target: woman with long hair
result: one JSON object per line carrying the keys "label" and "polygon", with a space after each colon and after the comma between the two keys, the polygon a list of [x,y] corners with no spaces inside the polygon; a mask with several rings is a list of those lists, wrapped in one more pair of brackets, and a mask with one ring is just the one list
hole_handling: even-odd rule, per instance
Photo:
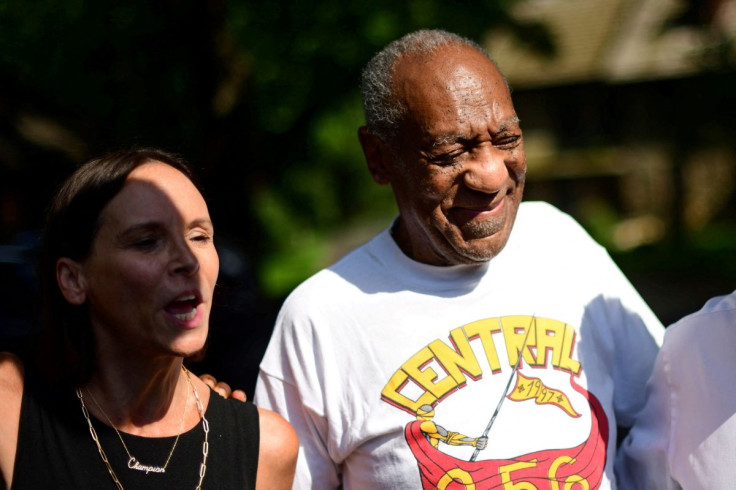
{"label": "woman with long hair", "polygon": [[213,240],[214,230],[204,198],[195,184],[189,166],[177,156],[155,149],[134,149],[110,154],[84,164],[65,182],[52,203],[47,220],[41,268],[43,311],[43,329],[39,363],[25,366],[9,353],[0,357],[0,471],[6,488],[228,488],[287,489],[292,484],[298,444],[293,428],[279,416],[246,403],[222,398],[186,369],[184,360],[200,354],[205,344],[219,263]]}

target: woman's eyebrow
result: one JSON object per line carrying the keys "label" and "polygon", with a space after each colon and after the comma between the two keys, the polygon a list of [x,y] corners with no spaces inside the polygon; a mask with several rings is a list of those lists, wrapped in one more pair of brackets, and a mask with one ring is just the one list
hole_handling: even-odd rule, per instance
{"label": "woman's eyebrow", "polygon": [[215,228],[214,227],[212,220],[209,218],[202,217],[194,220],[190,222],[189,226],[190,228],[197,227],[201,227],[211,229]]}

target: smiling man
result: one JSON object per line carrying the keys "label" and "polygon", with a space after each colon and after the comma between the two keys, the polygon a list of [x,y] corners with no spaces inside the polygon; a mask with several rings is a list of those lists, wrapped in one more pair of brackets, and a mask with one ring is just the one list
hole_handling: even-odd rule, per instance
{"label": "smiling man", "polygon": [[[526,169],[523,136],[505,79],[488,55],[474,42],[443,31],[419,31],[399,39],[377,54],[364,69],[362,84],[366,122],[358,134],[372,178],[380,185],[391,185],[400,213],[391,226],[366,244],[300,285],[285,302],[263,361],[256,390],[256,403],[281,413],[298,430],[301,446],[295,488],[393,489],[428,488],[615,488],[613,469],[617,426],[628,426],[643,403],[643,393],[663,332],[662,326],[605,252],[568,216],[545,203],[521,203]],[[439,444],[425,428],[428,413],[447,444]]]}
{"label": "smiling man", "polygon": [[391,183],[401,214],[394,230],[394,238],[406,255],[420,262],[435,265],[449,265],[485,262],[500,252],[508,239],[521,200],[526,168],[521,129],[503,76],[484,54],[467,46],[448,45],[429,52],[419,52],[397,59],[393,71],[393,95],[405,114],[398,122],[398,137],[382,135],[380,130],[361,128],[359,134],[374,180],[379,183]]}

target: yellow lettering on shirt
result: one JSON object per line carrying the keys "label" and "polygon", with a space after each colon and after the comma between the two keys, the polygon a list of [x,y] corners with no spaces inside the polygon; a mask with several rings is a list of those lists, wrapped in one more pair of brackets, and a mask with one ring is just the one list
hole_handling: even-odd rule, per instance
{"label": "yellow lettering on shirt", "polygon": [[482,371],[479,363],[471,347],[468,339],[462,327],[454,329],[450,333],[450,337],[456,349],[454,349],[438,339],[429,344],[429,348],[433,353],[438,361],[455,381],[453,388],[465,384],[466,380],[464,372],[470,375],[473,379],[477,379],[481,377]]}
{"label": "yellow lettering on shirt", "polygon": [[575,343],[576,332],[573,328],[566,325],[564,339],[562,349],[562,354],[559,365],[555,365],[555,366],[572,373],[577,374],[579,373],[581,366],[579,361],[572,359],[572,355]]}
{"label": "yellow lettering on shirt", "polygon": [[[403,364],[402,369],[423,388],[434,395],[436,398],[440,398],[454,387],[457,383],[449,376],[445,376],[441,378],[430,364],[435,358],[433,351],[429,347],[425,347]],[[440,363],[440,367],[443,367]]]}
{"label": "yellow lettering on shirt", "polygon": [[402,392],[406,385],[411,382],[407,373],[400,369],[394,373],[389,381],[382,390],[382,399],[391,404],[415,414],[418,408],[426,404],[433,405],[437,398],[428,391],[425,391],[415,400],[405,396]]}
{"label": "yellow lettering on shirt", "polygon": [[473,339],[478,338],[481,342],[483,348],[490,368],[493,373],[500,372],[501,366],[493,339],[492,334],[501,332],[500,324],[497,318],[480,320],[470,323],[462,327],[468,339]]}
{"label": "yellow lettering on shirt", "polygon": [[[448,342],[438,339],[431,342],[409,358],[392,376],[382,391],[382,400],[414,414],[421,405],[432,405],[465,385],[469,376],[475,380],[483,377],[483,366],[473,350],[474,341],[479,341],[491,373],[498,374],[502,371],[493,334],[501,333],[507,353],[509,367],[515,366],[520,355],[529,366],[542,367],[549,365],[576,374],[581,370],[580,362],[572,358],[576,333],[573,327],[560,321],[521,315],[479,320],[451,330]],[[410,383],[413,390],[419,394],[408,396]]]}
{"label": "yellow lettering on shirt", "polygon": [[536,365],[536,360],[533,354],[533,349],[536,345],[535,324],[537,320],[528,316],[515,315],[500,318],[502,329],[507,351],[510,366],[516,366],[520,352],[524,360],[530,365]]}

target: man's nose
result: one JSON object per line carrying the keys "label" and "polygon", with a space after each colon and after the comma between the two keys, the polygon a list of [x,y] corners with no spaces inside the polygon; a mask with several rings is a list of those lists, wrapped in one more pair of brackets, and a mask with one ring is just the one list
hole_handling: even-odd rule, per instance
{"label": "man's nose", "polygon": [[467,187],[473,190],[486,193],[494,193],[499,191],[506,185],[508,185],[509,175],[509,171],[505,159],[507,153],[491,145],[487,145],[477,149],[469,160],[466,161],[463,176],[464,182]]}

